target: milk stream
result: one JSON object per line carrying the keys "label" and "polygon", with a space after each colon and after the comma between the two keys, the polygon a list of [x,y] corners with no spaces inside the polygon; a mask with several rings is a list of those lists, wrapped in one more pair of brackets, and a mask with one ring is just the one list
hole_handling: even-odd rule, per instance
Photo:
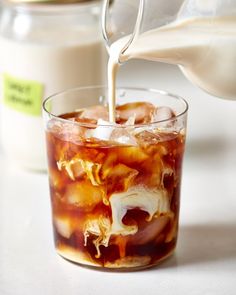
{"label": "milk stream", "polygon": [[116,75],[119,64],[134,58],[161,62],[179,65],[188,80],[212,95],[226,99],[236,100],[236,16],[229,17],[209,18],[195,18],[178,21],[158,29],[151,30],[140,35],[138,37],[125,52],[120,53],[129,40],[129,36],[120,39],[113,43],[109,50],[110,57],[108,65],[109,106],[110,119],[111,123],[115,121],[115,87]]}

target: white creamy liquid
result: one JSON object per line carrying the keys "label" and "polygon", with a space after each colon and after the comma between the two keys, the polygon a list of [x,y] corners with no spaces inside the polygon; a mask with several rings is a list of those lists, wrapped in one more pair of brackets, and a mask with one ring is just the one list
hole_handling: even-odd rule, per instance
{"label": "white creamy liquid", "polygon": [[156,61],[179,65],[188,79],[205,91],[215,96],[227,99],[236,99],[236,17],[223,17],[214,19],[200,18],[195,18],[176,22],[164,27],[146,32],[140,35],[125,52],[121,54],[122,50],[127,43],[130,37],[125,37],[115,42],[110,48],[110,58],[108,68],[109,102],[110,121],[114,121],[115,95],[115,80],[118,64],[134,58]]}
{"label": "white creamy liquid", "polygon": [[[105,77],[105,73],[106,55],[104,45],[96,27],[91,33],[86,29],[83,36],[80,31],[77,36],[73,36],[74,43],[67,43],[63,41],[63,33],[60,38],[57,35],[58,44],[53,40],[48,44],[17,42],[9,40],[5,38],[0,38],[0,68],[1,80],[3,80],[3,75],[8,74],[16,78],[23,79],[27,81],[35,81],[43,86],[43,99],[55,93],[74,87],[89,85],[100,85],[104,83]],[[24,167],[39,170],[46,169],[45,134],[41,115],[37,116],[32,116],[16,110],[3,103],[1,105],[0,123],[1,129],[1,143],[8,158]],[[1,87],[1,98],[3,98],[3,87]]]}

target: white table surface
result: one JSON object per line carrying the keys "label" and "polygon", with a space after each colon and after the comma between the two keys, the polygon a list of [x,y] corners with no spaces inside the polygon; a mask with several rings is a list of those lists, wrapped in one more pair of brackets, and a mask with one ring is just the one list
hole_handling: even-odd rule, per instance
{"label": "white table surface", "polygon": [[190,104],[188,131],[188,138],[185,157],[183,175],[179,240],[175,254],[157,267],[149,270],[130,273],[113,273],[90,270],[68,262],[55,254],[52,237],[52,232],[50,216],[50,207],[47,175],[24,171],[10,165],[1,151],[0,155],[0,295],[78,295],[102,295],[151,294],[226,295],[236,295],[236,102],[225,101],[211,97],[193,86],[186,80],[177,68],[170,66],[163,66],[146,62],[132,62],[121,70],[119,78],[120,83],[124,85],[141,86],[164,89],[184,96]]}

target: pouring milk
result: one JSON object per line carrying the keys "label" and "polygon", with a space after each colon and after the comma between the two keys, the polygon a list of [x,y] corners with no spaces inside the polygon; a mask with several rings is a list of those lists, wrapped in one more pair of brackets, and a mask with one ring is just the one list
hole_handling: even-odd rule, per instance
{"label": "pouring milk", "polygon": [[115,106],[115,88],[116,73],[120,64],[134,58],[161,62],[179,65],[185,76],[193,83],[212,95],[226,99],[236,100],[236,15],[226,15],[214,17],[197,17],[178,19],[167,25],[141,33],[128,47],[127,44],[131,37],[127,36],[120,38],[112,44],[109,50],[110,57],[108,67],[109,105],[110,121],[114,121],[115,116],[114,112]]}

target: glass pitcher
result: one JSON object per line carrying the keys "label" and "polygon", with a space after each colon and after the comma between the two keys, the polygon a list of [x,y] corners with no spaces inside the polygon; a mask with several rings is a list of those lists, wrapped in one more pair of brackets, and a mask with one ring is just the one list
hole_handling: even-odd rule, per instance
{"label": "glass pitcher", "polygon": [[173,1],[159,0],[142,0],[138,1],[124,0],[105,0],[103,12],[103,33],[109,52],[113,50],[119,51],[119,63],[122,63],[130,59],[135,58],[157,61],[179,65],[183,72],[190,81],[212,95],[227,99],[236,99],[236,0],[177,0]]}

